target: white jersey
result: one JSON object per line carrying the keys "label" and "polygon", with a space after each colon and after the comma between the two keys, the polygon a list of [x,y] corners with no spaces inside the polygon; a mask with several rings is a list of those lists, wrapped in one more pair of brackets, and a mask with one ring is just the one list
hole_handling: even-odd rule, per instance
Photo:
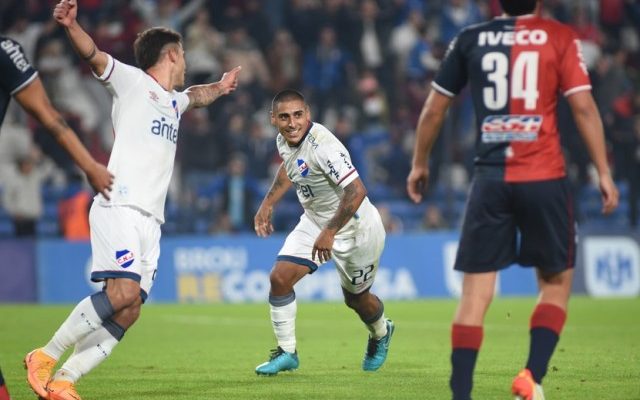
{"label": "white jersey", "polygon": [[160,223],[164,223],[164,206],[174,164],[180,116],[189,104],[189,97],[183,92],[172,91],[168,92],[153,78],[140,69],[122,63],[109,56],[107,66],[102,76],[98,77],[113,96],[112,121],[115,138],[107,169],[115,175],[113,190],[110,194],[111,200],[106,200],[100,193],[96,197],[100,204],[108,206],[119,205],[133,206],[153,215]]}
{"label": "white jersey", "polygon": [[[355,180],[359,175],[352,163],[348,152],[344,146],[327,128],[317,123],[312,123],[305,136],[298,146],[290,146],[280,133],[277,137],[277,146],[289,179],[293,182],[299,200],[305,211],[305,215],[320,228],[324,228],[329,220],[334,216],[338,208],[345,187]],[[377,211],[366,196],[353,218],[339,231],[337,235],[352,235],[359,226],[363,226],[357,220],[372,218],[372,215],[377,215]]]}

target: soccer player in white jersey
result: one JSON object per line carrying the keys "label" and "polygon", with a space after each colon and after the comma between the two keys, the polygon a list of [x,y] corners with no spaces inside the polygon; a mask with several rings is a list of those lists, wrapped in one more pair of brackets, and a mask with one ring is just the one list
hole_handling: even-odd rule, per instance
{"label": "soccer player in white jersey", "polygon": [[379,213],[366,196],[366,189],[350,159],[349,153],[339,140],[325,127],[310,120],[310,111],[301,93],[288,89],[277,94],[272,102],[271,123],[278,129],[277,146],[283,161],[254,219],[256,234],[263,238],[273,232],[271,217],[274,206],[293,184],[304,211],[299,222],[287,238],[277,257],[270,275],[271,287],[269,297],[271,320],[277,343],[268,361],[255,368],[258,375],[276,375],[279,371],[298,369],[299,361],[296,348],[295,323],[297,308],[294,285],[306,275],[315,272],[319,266],[333,258],[340,279],[346,305],[357,313],[370,332],[362,368],[366,371],[376,371],[385,361],[394,328],[393,322],[385,318],[382,300],[370,292],[378,267],[385,240],[385,232]]}
{"label": "soccer player in white jersey", "polygon": [[[164,221],[164,204],[174,164],[179,121],[182,113],[191,108],[209,105],[216,99],[233,91],[237,86],[238,67],[224,74],[219,82],[194,86],[181,93],[175,90],[184,84],[185,62],[180,34],[166,28],[152,28],[140,33],[134,44],[134,51],[139,68],[123,64],[97,48],[94,42],[78,23],[76,0],[60,0],[52,15],[64,28],[77,53],[89,64],[93,72],[113,96],[112,118],[115,140],[108,165],[115,178],[110,200],[98,195],[90,210],[91,240],[93,259],[91,279],[105,282],[103,290],[84,299],[79,303],[45,346],[29,353],[25,358],[29,385],[38,396],[52,400],[80,399],[74,385],[77,380],[94,368],[107,357],[139,315],[141,306],[152,287],[159,255],[160,226]],[[52,377],[53,368],[64,352],[75,345],[74,352]]]}

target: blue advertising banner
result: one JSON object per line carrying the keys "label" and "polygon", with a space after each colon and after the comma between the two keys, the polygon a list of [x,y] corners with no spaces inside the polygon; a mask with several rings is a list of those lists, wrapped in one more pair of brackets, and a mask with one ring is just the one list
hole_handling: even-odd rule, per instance
{"label": "blue advertising banner", "polygon": [[[169,238],[162,240],[158,270],[149,301],[164,302],[266,302],[269,291],[269,273],[285,236],[279,235],[264,239],[249,235],[229,236]],[[459,235],[455,232],[407,235],[389,235],[372,291],[387,300],[413,299],[424,297],[450,297],[460,295],[462,275],[452,269]],[[74,302],[100,289],[101,285],[89,282],[91,259],[89,243],[71,243],[59,240],[45,240],[37,245],[38,271],[38,300],[47,303],[65,303]],[[311,275],[304,278],[296,287],[297,299],[310,301],[342,299],[342,292],[332,263],[328,263]],[[496,295],[534,295],[536,291],[533,269],[514,267],[501,272],[496,287]]]}
{"label": "blue advertising banner", "polygon": [[35,272],[36,268],[35,251],[34,253],[35,241],[27,239],[20,240],[6,240],[0,241],[0,283],[0,302],[33,302],[37,300]]}

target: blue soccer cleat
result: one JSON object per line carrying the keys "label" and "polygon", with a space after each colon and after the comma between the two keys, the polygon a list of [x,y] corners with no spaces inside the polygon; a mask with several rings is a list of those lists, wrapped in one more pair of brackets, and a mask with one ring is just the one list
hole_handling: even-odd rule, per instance
{"label": "blue soccer cleat", "polygon": [[377,340],[369,337],[367,348],[362,365],[363,370],[368,371],[376,371],[383,365],[386,359],[391,339],[395,328],[393,323],[390,319],[386,321],[387,327],[387,334],[383,337]]}
{"label": "blue soccer cleat", "polygon": [[275,349],[271,350],[270,360],[257,366],[255,370],[256,374],[260,375],[273,376],[282,371],[294,370],[298,368],[299,362],[297,352],[291,353],[285,351],[279,346]]}

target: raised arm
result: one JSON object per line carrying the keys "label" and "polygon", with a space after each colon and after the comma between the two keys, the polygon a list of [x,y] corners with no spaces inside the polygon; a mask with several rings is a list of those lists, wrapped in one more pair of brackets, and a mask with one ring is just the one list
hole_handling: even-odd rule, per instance
{"label": "raised arm", "polygon": [[346,225],[355,214],[367,194],[367,191],[361,179],[359,177],[345,187],[337,211],[329,221],[316,240],[312,252],[312,260],[317,256],[320,262],[328,261],[331,257],[331,249],[332,251],[335,236],[340,229]]}
{"label": "raised arm", "polygon": [[428,182],[429,171],[428,164],[430,154],[434,144],[438,136],[447,111],[453,99],[444,95],[433,89],[432,89],[422,109],[416,130],[416,141],[414,147],[414,153],[413,157],[412,168],[407,179],[407,191],[409,196],[415,203],[419,203],[422,199],[422,194]]}
{"label": "raised arm", "polygon": [[103,74],[108,62],[107,54],[99,50],[93,40],[83,29],[77,22],[77,0],[60,0],[56,6],[53,13],[54,18],[65,30],[76,52],[82,59],[88,63],[95,74],[99,76]]}
{"label": "raised arm", "polygon": [[602,196],[602,212],[605,214],[611,213],[618,205],[619,197],[619,193],[612,179],[606,158],[604,134],[602,122],[596,105],[590,92],[588,91],[581,91],[566,97],[572,111],[576,124],[593,162],[598,172],[599,182],[599,186]]}
{"label": "raised arm", "polygon": [[254,218],[254,225],[257,236],[264,237],[269,235],[273,232],[272,217],[273,208],[285,194],[292,184],[288,177],[283,162],[279,168],[268,192],[265,196]]}
{"label": "raised arm", "polygon": [[89,182],[94,189],[99,192],[108,199],[113,181],[113,175],[101,164],[97,163],[80,141],[75,133],[67,124],[60,114],[51,104],[40,79],[36,78],[29,85],[18,92],[14,97],[19,104],[31,115],[40,122],[64,149],[68,152],[75,162],[87,176]]}
{"label": "raised arm", "polygon": [[220,81],[209,84],[195,85],[188,88],[185,92],[188,96],[190,101],[187,109],[202,107],[207,106],[212,103],[218,98],[235,90],[238,84],[238,75],[241,69],[241,66],[237,66],[230,71],[224,73]]}

